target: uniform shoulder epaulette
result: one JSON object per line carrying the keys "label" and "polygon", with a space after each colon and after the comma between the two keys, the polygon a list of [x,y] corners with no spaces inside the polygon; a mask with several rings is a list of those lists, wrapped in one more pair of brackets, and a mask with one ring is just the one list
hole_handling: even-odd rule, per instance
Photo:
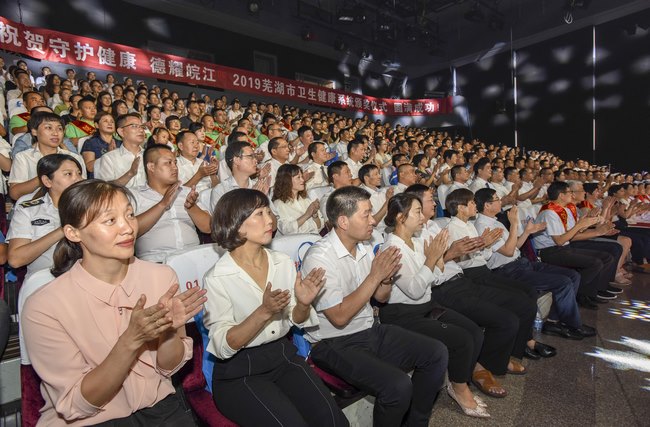
{"label": "uniform shoulder epaulette", "polygon": [[39,198],[37,199],[25,201],[20,203],[21,206],[25,208],[37,206],[42,204],[45,202],[43,198]]}

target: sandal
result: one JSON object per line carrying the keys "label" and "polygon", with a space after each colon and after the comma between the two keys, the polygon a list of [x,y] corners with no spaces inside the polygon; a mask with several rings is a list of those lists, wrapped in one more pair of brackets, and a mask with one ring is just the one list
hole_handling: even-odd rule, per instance
{"label": "sandal", "polygon": [[[484,369],[474,372],[472,376],[472,382],[480,391],[489,396],[497,398],[503,398],[508,395],[507,391],[504,389],[494,377],[490,371]],[[498,389],[502,390],[502,394],[494,390]]]}
{"label": "sandal", "polygon": [[513,358],[512,359],[511,357],[509,362],[513,365],[513,369],[508,368],[507,373],[507,374],[516,375],[524,375],[527,373],[527,369],[520,362]]}

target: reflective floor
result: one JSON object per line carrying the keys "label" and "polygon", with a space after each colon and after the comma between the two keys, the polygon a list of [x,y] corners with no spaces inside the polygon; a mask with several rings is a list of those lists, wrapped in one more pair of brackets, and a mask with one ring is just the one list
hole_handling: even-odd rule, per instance
{"label": "reflective floor", "polygon": [[445,394],[441,394],[434,408],[429,426],[650,426],[650,274],[635,273],[632,285],[624,288],[624,293],[611,303],[600,305],[598,311],[582,310],[583,322],[598,329],[598,336],[577,342],[539,334],[539,340],[556,347],[559,353],[556,357],[537,361],[525,360],[529,372],[524,377],[506,376],[500,379],[510,394],[504,399],[496,399],[480,395],[488,404],[492,418],[486,420],[474,419],[463,415],[453,401]]}

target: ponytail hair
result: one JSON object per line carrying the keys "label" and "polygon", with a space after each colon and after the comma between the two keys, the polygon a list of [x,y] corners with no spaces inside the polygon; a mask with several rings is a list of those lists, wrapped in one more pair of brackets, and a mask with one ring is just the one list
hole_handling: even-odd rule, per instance
{"label": "ponytail hair", "polygon": [[[130,191],[121,185],[96,179],[92,179],[77,182],[66,189],[62,194],[59,201],[59,214],[62,228],[68,225],[78,229],[84,228],[100,215],[111,203],[117,194],[122,194],[133,203],[133,197]],[[68,271],[83,255],[81,244],[71,241],[64,237],[56,246],[53,256],[53,266],[50,273],[57,277]]]}

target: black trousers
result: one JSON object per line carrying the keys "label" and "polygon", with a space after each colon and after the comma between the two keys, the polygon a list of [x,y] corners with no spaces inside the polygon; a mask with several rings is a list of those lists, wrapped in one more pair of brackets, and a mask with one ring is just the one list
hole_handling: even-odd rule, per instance
{"label": "black trousers", "polygon": [[434,304],[430,301],[423,304],[414,305],[406,304],[389,304],[380,308],[379,315],[382,323],[394,324],[404,328],[430,337],[441,341],[447,348],[449,354],[448,373],[450,381],[457,383],[466,383],[470,381],[472,373],[478,359],[483,343],[483,332],[479,326],[467,317],[449,308],[444,308],[445,312],[436,319],[430,317]]}
{"label": "black trousers", "polygon": [[607,288],[609,281],[604,270],[606,265],[610,265],[614,261],[611,255],[603,252],[576,248],[568,246],[553,246],[539,250],[539,255],[542,261],[546,263],[564,267],[572,268],[578,271],[581,276],[580,286],[578,291],[578,295],[595,297],[599,290],[604,290]]}
{"label": "black trousers", "polygon": [[179,397],[175,394],[171,394],[150,408],[143,408],[126,417],[107,421],[94,425],[104,427],[165,427],[192,426],[196,425],[190,413],[186,411]]}
{"label": "black trousers", "polygon": [[11,321],[9,308],[4,300],[0,298],[0,357],[3,354],[9,337],[10,331]]}
{"label": "black trousers", "polygon": [[485,329],[484,336],[484,342],[478,360],[486,369],[497,375],[506,374],[509,358],[513,351],[520,327],[520,320],[516,312],[521,308],[520,298],[515,294],[495,288],[481,286],[466,278],[461,278],[444,283],[432,289],[432,300],[444,306],[457,311]]}
{"label": "black trousers", "polygon": [[348,426],[349,423],[335,402],[329,391],[311,368],[296,353],[296,348],[286,337],[279,340],[256,347],[241,350],[231,359],[224,361],[219,360],[215,364],[212,383],[213,399],[219,410],[228,418],[242,426]]}
{"label": "black trousers", "polygon": [[[399,426],[428,426],[431,412],[436,396],[443,384],[448,358],[447,350],[443,344],[433,339],[392,325],[376,324],[369,329],[349,335],[322,340],[313,347],[311,354],[312,359],[319,367],[336,375],[358,388],[376,397],[373,414],[373,425],[390,427]],[[410,378],[406,373],[412,370],[413,374]]]}
{"label": "black trousers", "polygon": [[463,269],[464,275],[480,286],[498,289],[505,293],[509,293],[516,303],[508,308],[519,317],[519,327],[512,352],[512,356],[522,358],[528,340],[532,339],[532,328],[537,312],[537,303],[538,293],[529,283],[499,275],[494,273],[485,266]]}
{"label": "black trousers", "polygon": [[622,255],[623,251],[623,246],[614,240],[598,239],[600,240],[588,240],[572,242],[571,241],[570,246],[578,249],[583,249],[597,251],[606,253],[610,255],[612,259],[611,262],[605,258],[600,258],[603,262],[604,266],[602,273],[608,283],[614,280],[617,270],[618,263]]}
{"label": "black trousers", "polygon": [[620,235],[628,237],[632,240],[632,246],[630,250],[633,261],[638,264],[644,264],[644,259],[650,261],[650,234],[646,233],[650,230],[638,228],[625,228],[621,230]]}

